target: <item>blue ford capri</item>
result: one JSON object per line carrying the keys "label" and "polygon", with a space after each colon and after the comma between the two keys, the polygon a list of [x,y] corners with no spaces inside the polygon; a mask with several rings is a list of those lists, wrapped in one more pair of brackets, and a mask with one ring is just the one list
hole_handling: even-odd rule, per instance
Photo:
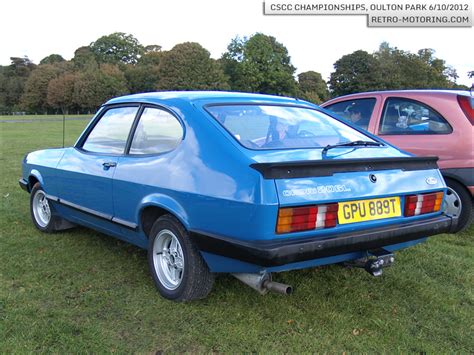
{"label": "blue ford capri", "polygon": [[446,186],[434,158],[415,157],[356,127],[313,104],[296,99],[254,94],[217,92],[159,92],[113,98],[102,106],[73,147],[35,151],[25,156],[20,186],[30,193],[32,221],[41,232],[54,232],[80,225],[92,228],[148,250],[148,262],[154,283],[163,297],[179,302],[206,297],[212,288],[215,273],[230,273],[262,294],[270,290],[286,294],[292,291],[291,286],[272,281],[271,273],[344,262],[364,268],[373,275],[381,275],[383,268],[394,263],[394,251],[420,243],[430,236],[452,231],[458,220],[444,213],[443,205]]}

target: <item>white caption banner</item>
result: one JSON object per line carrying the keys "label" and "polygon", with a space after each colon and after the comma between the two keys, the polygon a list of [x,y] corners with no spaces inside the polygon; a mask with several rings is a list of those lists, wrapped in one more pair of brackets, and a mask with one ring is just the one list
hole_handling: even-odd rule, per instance
{"label": "white caption banner", "polygon": [[463,0],[459,1],[451,0],[412,0],[376,1],[372,0],[362,1],[342,1],[338,0],[328,1],[279,1],[264,1],[264,15],[366,15],[368,27],[473,27],[472,0]]}

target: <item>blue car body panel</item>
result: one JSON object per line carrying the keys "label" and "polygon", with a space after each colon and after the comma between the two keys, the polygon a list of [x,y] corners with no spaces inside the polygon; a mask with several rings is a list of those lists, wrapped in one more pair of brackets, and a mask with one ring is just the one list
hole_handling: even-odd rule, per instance
{"label": "blue car body panel", "polygon": [[[275,227],[279,207],[336,202],[379,197],[401,196],[401,207],[404,203],[404,195],[423,192],[442,191],[446,189],[442,176],[437,169],[405,171],[395,168],[375,172],[379,181],[374,185],[367,177],[367,171],[336,173],[330,176],[271,179],[263,178],[261,173],[249,165],[261,163],[410,157],[411,155],[387,144],[381,147],[342,148],[323,155],[320,149],[253,150],[245,148],[220,125],[206,110],[206,106],[218,104],[261,104],[305,107],[332,114],[312,104],[295,99],[253,94],[209,92],[172,92],[134,95],[113,99],[106,103],[92,120],[73,148],[51,149],[30,153],[23,162],[23,179],[30,182],[33,176],[43,187],[60,215],[70,221],[93,228],[146,249],[148,241],[143,225],[142,216],[145,210],[156,207],[174,215],[188,231],[243,241],[288,241],[311,237],[315,239],[335,238],[340,234],[405,223],[440,216],[441,212],[408,218],[402,217],[342,225],[334,228],[282,234],[276,234]],[[98,154],[83,151],[80,147],[85,136],[108,107],[129,104],[151,105],[164,108],[175,115],[183,127],[183,140],[175,149],[166,153],[145,156]],[[328,264],[358,258],[365,255],[366,251],[361,251],[273,266],[259,265],[202,250],[202,254],[212,272],[247,272],[280,271]],[[388,250],[396,250],[424,241],[422,234],[416,240],[384,246]],[[435,178],[436,183],[426,184],[427,177]],[[103,163],[115,163],[115,167],[105,168]],[[363,132],[378,142],[382,139]]]}

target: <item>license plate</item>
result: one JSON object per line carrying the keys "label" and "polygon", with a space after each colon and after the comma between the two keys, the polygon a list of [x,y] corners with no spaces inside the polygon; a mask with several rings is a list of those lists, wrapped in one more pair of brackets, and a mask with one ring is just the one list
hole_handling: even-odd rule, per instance
{"label": "license plate", "polygon": [[389,218],[401,216],[400,201],[400,197],[391,197],[386,198],[363,200],[343,202],[339,202],[338,219],[339,224],[344,224]]}

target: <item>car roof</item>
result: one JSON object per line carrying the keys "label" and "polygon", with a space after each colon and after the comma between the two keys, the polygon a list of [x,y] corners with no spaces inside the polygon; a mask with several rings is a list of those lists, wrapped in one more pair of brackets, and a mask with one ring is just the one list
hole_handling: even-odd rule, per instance
{"label": "car roof", "polygon": [[253,102],[251,101],[260,101],[280,103],[303,104],[311,104],[306,101],[295,98],[261,94],[238,92],[214,91],[165,91],[161,92],[153,92],[129,95],[110,99],[105,105],[115,104],[129,102],[143,102],[147,103],[160,102],[169,102],[178,100],[192,102],[204,100],[205,101],[223,102],[228,101],[234,102],[237,100]]}
{"label": "car roof", "polygon": [[332,101],[337,99],[338,100],[342,98],[347,98],[347,99],[367,96],[380,94],[385,95],[392,95],[397,94],[395,95],[411,94],[415,95],[419,94],[434,95],[470,95],[470,92],[467,90],[452,90],[446,89],[442,90],[428,89],[419,89],[415,90],[385,90],[364,92],[358,93],[339,96],[327,101],[328,102]]}

